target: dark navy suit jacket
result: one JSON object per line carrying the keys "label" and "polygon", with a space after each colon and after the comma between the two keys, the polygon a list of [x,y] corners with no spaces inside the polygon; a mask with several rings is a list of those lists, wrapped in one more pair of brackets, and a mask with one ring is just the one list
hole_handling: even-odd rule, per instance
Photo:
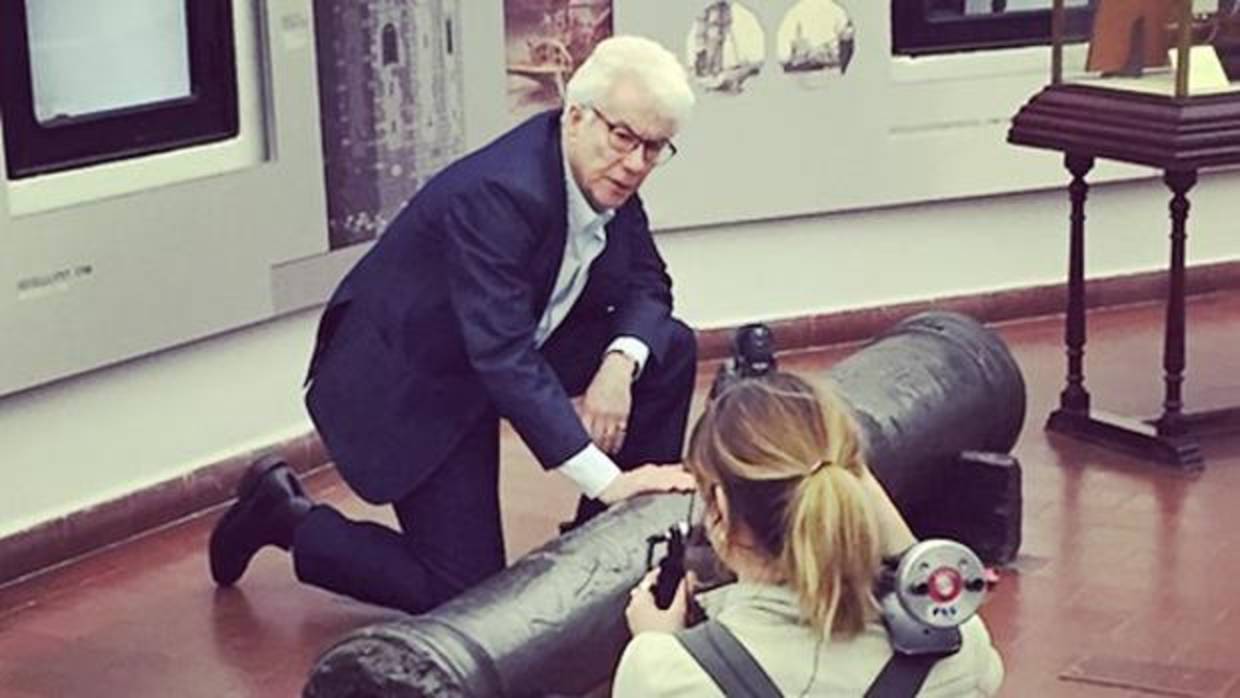
{"label": "dark navy suit jacket", "polygon": [[[567,225],[565,179],[558,111],[536,116],[445,169],[414,196],[373,247],[344,278],[323,312],[309,374],[308,409],[340,472],[358,494],[372,503],[388,503],[403,497],[447,459],[465,432],[488,412],[508,419],[544,467],[554,467],[586,446],[590,440],[557,377],[535,345],[533,334],[553,287],[563,257]],[[634,195],[608,224],[606,249],[592,264],[587,285],[557,332],[576,322],[612,321],[612,336],[633,335],[651,347],[650,361],[657,361],[665,349],[672,285],[653,242],[641,201]]]}

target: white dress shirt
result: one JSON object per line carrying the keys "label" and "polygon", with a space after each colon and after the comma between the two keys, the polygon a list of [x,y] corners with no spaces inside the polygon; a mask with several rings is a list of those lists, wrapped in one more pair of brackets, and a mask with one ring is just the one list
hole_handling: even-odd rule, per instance
{"label": "white dress shirt", "polygon": [[[565,154],[564,165],[567,208],[567,232],[563,260],[547,306],[536,327],[535,341],[540,347],[566,317],[586,285],[590,265],[603,252],[607,243],[605,226],[616,215],[614,210],[595,211],[574,179]],[[596,497],[620,474],[620,470],[608,455],[591,442],[584,448],[556,467],[559,472],[573,480],[587,497]],[[637,369],[634,375],[639,375],[649,355],[649,348],[639,338],[626,336],[614,339],[605,352],[619,351],[635,361]]]}

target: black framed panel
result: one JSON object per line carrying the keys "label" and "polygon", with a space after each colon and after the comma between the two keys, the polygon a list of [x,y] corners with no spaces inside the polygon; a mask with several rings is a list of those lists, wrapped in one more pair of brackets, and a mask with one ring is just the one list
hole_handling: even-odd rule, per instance
{"label": "black framed panel", "polygon": [[[892,53],[899,55],[920,55],[1049,44],[1051,37],[1051,0],[892,0]],[[1095,0],[1066,0],[1065,41],[1087,40],[1091,31]]]}
{"label": "black framed panel", "polygon": [[[90,37],[89,19],[76,14],[53,15],[46,0],[5,0],[0,3],[0,102],[9,179],[16,179],[230,138],[238,134],[238,116],[234,30],[231,0],[183,0],[184,7],[165,5],[166,0],[146,3],[164,12],[162,25],[143,15],[141,1],[129,6],[136,39],[157,41],[169,54],[154,62],[140,51],[119,58],[114,54],[127,48],[114,37]],[[55,11],[80,11],[90,7],[99,12],[118,12],[125,2],[57,6]],[[98,66],[83,65],[93,59],[92,51],[109,54],[97,58],[122,71],[101,77]],[[62,88],[82,87],[93,94],[71,106]],[[142,92],[141,77],[154,74],[161,84]],[[70,25],[69,33],[46,29],[48,25]],[[47,86],[55,81],[59,91],[52,96]],[[175,34],[182,20],[184,37]],[[40,65],[36,56],[47,58],[47,65]]]}

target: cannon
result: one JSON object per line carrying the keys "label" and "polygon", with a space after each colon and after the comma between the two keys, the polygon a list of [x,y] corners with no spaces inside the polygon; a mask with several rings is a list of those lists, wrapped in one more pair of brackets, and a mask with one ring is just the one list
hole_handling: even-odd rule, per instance
{"label": "cannon", "polygon": [[[527,555],[482,584],[426,614],[372,625],[352,632],[324,652],[313,667],[303,694],[307,698],[336,698],[581,695],[609,680],[628,636],[622,613],[630,590],[644,574],[648,539],[685,520],[692,496],[671,494],[646,497],[617,506]],[[1008,549],[1013,528],[1019,541],[1019,470],[1006,454],[1016,442],[1025,415],[1025,389],[1018,367],[999,338],[966,316],[933,311],[908,318],[832,368],[827,375],[856,413],[871,465],[901,508],[929,519],[955,521],[964,531],[1001,525]],[[982,506],[982,518],[956,516],[956,509]],[[913,523],[923,536],[928,527]],[[989,498],[1003,500],[992,507]]]}
{"label": "cannon", "polygon": [[319,657],[303,694],[307,698],[380,698],[582,695],[608,679],[629,636],[622,613],[630,590],[645,572],[646,540],[686,517],[691,494],[649,496],[619,505],[523,557],[477,587],[421,616],[372,625],[351,633]]}
{"label": "cannon", "polygon": [[1019,462],[1008,454],[1018,438],[1025,419],[1026,395],[1022,375],[1010,352],[997,336],[967,316],[948,312],[927,312],[910,317],[831,368],[827,374],[854,412],[864,439],[868,461],[919,538],[944,537],[964,542],[989,564],[1011,562],[1020,546],[1021,499]]}

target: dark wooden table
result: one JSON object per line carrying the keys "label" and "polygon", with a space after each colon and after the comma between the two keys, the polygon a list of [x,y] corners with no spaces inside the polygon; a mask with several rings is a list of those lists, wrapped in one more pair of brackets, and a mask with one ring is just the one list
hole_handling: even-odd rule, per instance
{"label": "dark wooden table", "polygon": [[[1047,429],[1095,441],[1156,461],[1187,469],[1203,467],[1197,439],[1202,433],[1240,430],[1240,406],[1188,414],[1183,407],[1182,386],[1185,369],[1185,253],[1190,192],[1201,168],[1240,164],[1240,92],[1180,98],[1115,90],[1080,84],[1060,84],[1049,86],[1029,100],[1015,116],[1007,139],[1012,143],[1063,152],[1071,180],[1068,189],[1071,202],[1067,313],[1066,318],[1067,382],[1058,407],[1048,418]],[[1086,177],[1098,157],[1159,168],[1171,193],[1171,241],[1163,360],[1165,392],[1161,416],[1144,421],[1092,409],[1083,371],[1086,337],[1085,276],[1084,272]]]}

